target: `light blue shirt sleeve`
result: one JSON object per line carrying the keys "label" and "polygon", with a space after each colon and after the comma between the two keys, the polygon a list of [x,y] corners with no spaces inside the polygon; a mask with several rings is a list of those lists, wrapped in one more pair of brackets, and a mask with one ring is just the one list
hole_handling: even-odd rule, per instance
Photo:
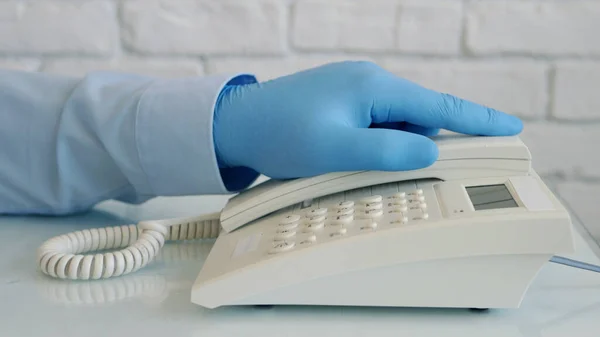
{"label": "light blue shirt sleeve", "polygon": [[246,74],[218,75],[172,79],[161,79],[116,72],[91,72],[81,79],[48,74],[6,70],[0,70],[0,214],[64,214],[85,211],[99,202],[110,199],[137,204],[158,196],[175,196],[209,194],[225,194],[242,190],[251,184],[259,176],[256,172],[243,168],[223,169],[219,167],[215,152],[213,138],[213,113],[220,94],[225,85],[255,82],[255,77]]}

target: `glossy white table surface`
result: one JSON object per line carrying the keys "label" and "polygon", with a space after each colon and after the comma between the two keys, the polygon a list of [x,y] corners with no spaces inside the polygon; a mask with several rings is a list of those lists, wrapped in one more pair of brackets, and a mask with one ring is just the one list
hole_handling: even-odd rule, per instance
{"label": "glossy white table surface", "polygon": [[[427,336],[438,337],[461,336],[558,336],[579,337],[600,335],[600,274],[548,263],[530,289],[520,309],[479,312],[456,309],[359,308],[322,307],[222,308],[211,311],[189,303],[190,288],[212,245],[211,241],[167,245],[156,263],[134,274],[110,280],[75,283],[50,279],[40,274],[35,267],[35,251],[42,242],[53,236],[84,228],[124,224],[146,219],[193,215],[218,210],[224,205],[225,197],[196,197],[172,199],[158,199],[140,207],[127,206],[115,203],[106,203],[99,206],[97,211],[65,218],[37,217],[0,217],[0,336],[64,337],[129,336],[151,337],[166,336],[303,336]],[[577,253],[569,257],[596,264],[600,263],[597,246],[577,222]]]}

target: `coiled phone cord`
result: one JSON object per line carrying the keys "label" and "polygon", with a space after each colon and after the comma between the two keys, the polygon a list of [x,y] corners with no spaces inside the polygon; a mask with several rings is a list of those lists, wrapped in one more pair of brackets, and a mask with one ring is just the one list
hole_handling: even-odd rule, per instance
{"label": "coiled phone cord", "polygon": [[[43,273],[55,278],[77,280],[102,279],[125,275],[136,271],[145,266],[153,260],[167,241],[206,239],[215,238],[219,235],[221,228],[219,218],[220,213],[213,213],[198,217],[151,221],[143,221],[135,225],[126,225],[82,230],[54,237],[48,240],[38,249],[37,260],[38,265]],[[600,266],[590,264],[558,256],[553,256],[550,262],[600,273]],[[120,250],[101,254],[85,254],[92,252],[120,248]]]}
{"label": "coiled phone cord", "polygon": [[[55,278],[77,280],[102,279],[125,275],[136,271],[145,266],[153,260],[167,241],[205,239],[216,238],[221,230],[219,218],[219,213],[212,213],[198,217],[151,221],[143,221],[135,225],[126,225],[82,230],[54,237],[48,240],[39,247],[37,254],[37,263],[43,273]],[[111,249],[121,249],[113,252],[90,254],[94,252]]]}

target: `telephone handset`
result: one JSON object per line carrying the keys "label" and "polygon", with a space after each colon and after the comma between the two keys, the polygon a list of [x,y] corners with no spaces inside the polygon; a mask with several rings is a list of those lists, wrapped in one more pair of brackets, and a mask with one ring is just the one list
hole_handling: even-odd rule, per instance
{"label": "telephone handset", "polygon": [[[517,137],[481,137],[453,135],[433,137],[439,148],[439,159],[428,168],[401,172],[342,172],[286,181],[269,180],[231,198],[222,212],[189,219],[175,219],[145,222],[133,225],[72,233],[48,240],[38,251],[38,264],[45,274],[64,279],[96,279],[122,275],[137,270],[150,262],[167,240],[206,238],[218,238],[192,287],[191,302],[209,308],[231,305],[270,304],[496,308],[518,307],[529,285],[543,265],[558,253],[574,252],[571,222],[567,211],[531,167],[531,156],[525,144]],[[80,255],[91,249],[124,248],[116,252],[94,255]]]}

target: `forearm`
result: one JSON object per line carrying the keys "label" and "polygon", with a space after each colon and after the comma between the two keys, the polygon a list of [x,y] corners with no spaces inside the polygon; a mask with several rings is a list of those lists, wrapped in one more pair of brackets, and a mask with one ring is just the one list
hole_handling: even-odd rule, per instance
{"label": "forearm", "polygon": [[[212,121],[215,103],[222,88],[231,78],[226,76],[179,79],[159,79],[113,72],[97,72],[80,79],[35,73],[0,71],[0,209],[0,213],[15,213],[62,214],[84,210],[103,200],[114,199],[130,203],[139,203],[157,196],[216,194],[244,188],[256,178],[255,172],[243,171],[226,187],[223,178],[228,174],[218,169],[212,136]],[[237,81],[253,81],[252,77],[238,77]]]}

